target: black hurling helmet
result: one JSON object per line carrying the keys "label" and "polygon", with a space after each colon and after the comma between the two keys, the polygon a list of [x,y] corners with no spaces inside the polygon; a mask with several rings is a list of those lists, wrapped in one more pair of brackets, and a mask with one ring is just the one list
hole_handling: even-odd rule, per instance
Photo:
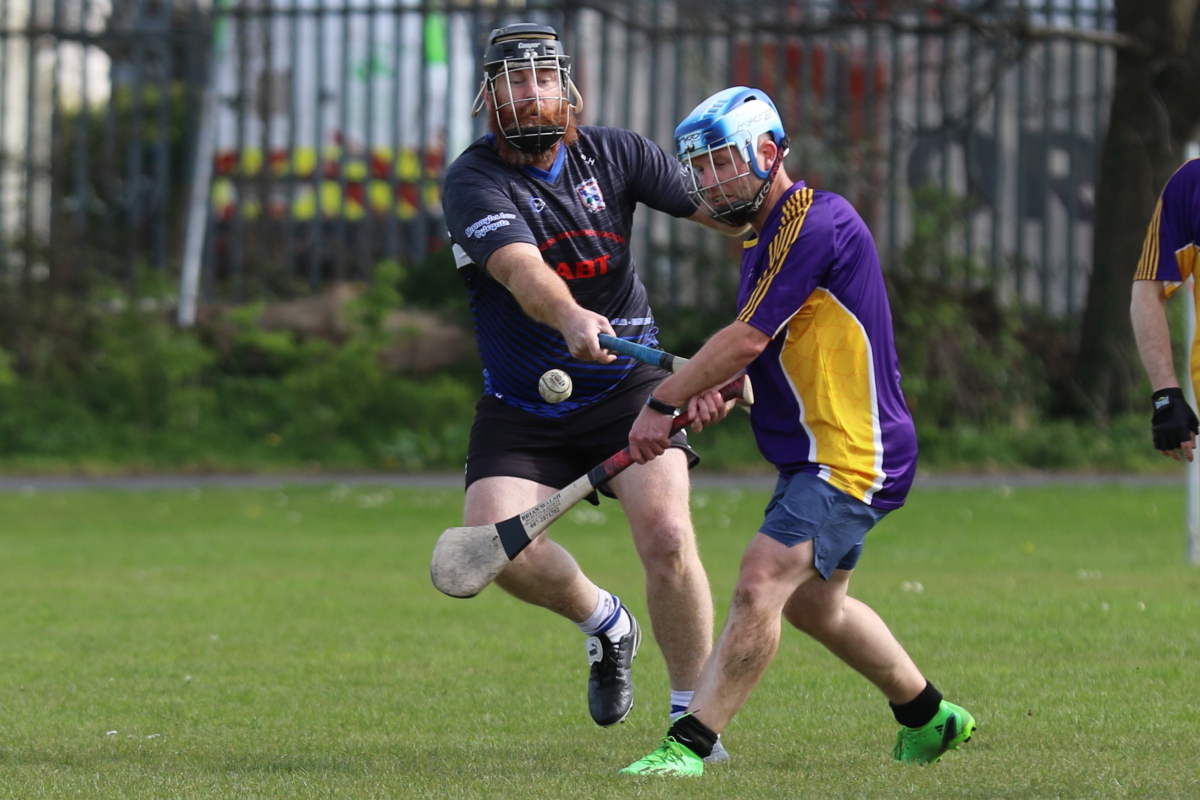
{"label": "black hurling helmet", "polygon": [[[578,114],[582,109],[582,99],[570,78],[571,59],[562,53],[562,46],[554,27],[529,23],[518,23],[492,30],[483,58],[484,72],[482,85],[473,105],[473,116],[485,107],[484,91],[490,95],[497,123],[507,142],[520,152],[541,153],[553,147],[566,134],[567,111]],[[537,104],[538,114],[522,122],[523,106],[535,99],[558,104],[559,113],[556,120],[542,120],[541,104]],[[496,96],[497,83],[504,83],[507,99],[502,103]],[[537,89],[514,87],[513,74],[529,71],[516,82]],[[507,109],[507,119],[500,113]]]}

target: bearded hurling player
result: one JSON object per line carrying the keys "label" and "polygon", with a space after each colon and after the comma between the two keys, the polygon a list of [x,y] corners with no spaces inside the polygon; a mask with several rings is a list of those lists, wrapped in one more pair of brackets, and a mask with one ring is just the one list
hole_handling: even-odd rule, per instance
{"label": "bearded hurling player", "polygon": [[[597,339],[602,332],[652,347],[658,345],[656,325],[630,249],[633,214],[639,204],[733,234],[744,230],[712,220],[683,189],[680,164],[651,141],[625,130],[577,124],[583,101],[571,79],[571,63],[553,27],[522,22],[493,31],[484,53],[484,75],[473,110],[486,116],[488,131],[452,163],[445,176],[444,207],[459,272],[466,284],[485,375],[471,433],[465,473],[464,526],[495,524],[534,506],[623,448],[631,425],[666,372],[602,350]],[[686,710],[713,642],[713,608],[707,577],[699,559],[690,520],[688,468],[699,459],[681,432],[659,459],[628,470],[610,483],[625,514],[645,573],[645,609],[669,672],[671,718]],[[640,623],[621,600],[588,579],[572,556],[548,535],[535,539],[495,580],[511,596],[566,618],[581,630],[589,666],[588,707],[596,724],[607,727],[624,720],[633,706],[632,663],[642,639]],[[568,398],[551,403],[538,392],[539,378],[554,368],[567,373],[574,388]],[[727,407],[713,391],[695,401],[698,420],[708,424],[724,416]],[[729,758],[719,742],[709,755],[710,763]]]}

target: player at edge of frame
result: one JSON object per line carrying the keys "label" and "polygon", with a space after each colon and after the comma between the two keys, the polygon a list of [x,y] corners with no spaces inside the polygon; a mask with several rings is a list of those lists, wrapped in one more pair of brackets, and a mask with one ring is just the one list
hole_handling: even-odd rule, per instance
{"label": "player at edge of frame", "polygon": [[[1196,435],[1200,430],[1196,414],[1185,398],[1175,370],[1165,306],[1168,299],[1192,277],[1193,309],[1200,303],[1200,286],[1195,281],[1195,269],[1200,263],[1200,157],[1184,163],[1168,180],[1161,193],[1147,231],[1141,256],[1135,270],[1131,296],[1130,315],[1139,354],[1151,384],[1151,435],[1153,446],[1166,456],[1191,462],[1194,457]],[[1200,385],[1200,363],[1193,354],[1190,378],[1193,388]],[[1197,353],[1200,329],[1198,325],[1190,346]]]}

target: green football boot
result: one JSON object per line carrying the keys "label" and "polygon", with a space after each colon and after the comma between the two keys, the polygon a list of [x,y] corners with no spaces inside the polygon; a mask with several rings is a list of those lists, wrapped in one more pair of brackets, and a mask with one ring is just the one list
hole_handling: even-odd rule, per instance
{"label": "green football boot", "polygon": [[690,749],[676,741],[673,737],[667,736],[656,750],[620,771],[623,774],[650,775],[666,775],[678,777],[701,776],[704,771],[704,761]]}
{"label": "green football boot", "polygon": [[930,722],[919,728],[902,727],[898,733],[893,755],[896,762],[926,764],[936,762],[947,752],[970,740],[976,728],[976,722],[972,715],[963,708],[943,700],[936,715]]}

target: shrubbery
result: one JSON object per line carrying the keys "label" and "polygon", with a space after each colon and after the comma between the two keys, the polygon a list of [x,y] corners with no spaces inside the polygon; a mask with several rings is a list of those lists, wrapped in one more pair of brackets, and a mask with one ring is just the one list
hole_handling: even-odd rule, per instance
{"label": "shrubbery", "polygon": [[[381,326],[385,313],[399,304],[396,268],[380,268],[373,285],[350,307],[349,338],[342,344],[259,330],[253,322],[262,308],[250,305],[226,316],[225,323],[233,331],[221,338],[175,329],[162,315],[129,309],[115,313],[81,305],[76,311],[89,317],[77,327],[82,342],[48,342],[40,349],[51,356],[14,373],[8,353],[0,361],[0,450],[12,468],[75,465],[85,469],[177,467],[212,469],[308,464],[329,468],[458,468],[461,464],[478,386],[475,379],[448,374],[421,379],[386,372],[378,355],[390,339]],[[61,358],[69,350],[79,358]]]}
{"label": "shrubbery", "polygon": [[[9,471],[171,469],[460,469],[481,380],[478,362],[419,378],[390,371],[378,356],[393,341],[382,321],[408,297],[466,323],[465,298],[442,254],[407,276],[393,263],[380,263],[373,281],[345,311],[347,336],[339,342],[262,329],[256,324],[262,305],[248,305],[225,313],[218,326],[183,332],[150,303],[127,309],[111,300],[124,294],[54,284],[0,285],[0,467]],[[1055,418],[1053,384],[1070,359],[1069,325],[1001,304],[968,262],[945,264],[946,208],[934,202],[933,211],[920,216],[912,244],[887,276],[905,392],[917,422],[922,468],[934,470],[991,469],[1154,470],[1174,466],[1151,449],[1145,415],[1100,425]],[[765,470],[744,415],[737,414],[699,439],[707,466],[727,470]],[[689,356],[735,314],[732,296],[726,311],[656,309],[665,348]],[[162,296],[164,287],[139,287],[143,296]]]}

